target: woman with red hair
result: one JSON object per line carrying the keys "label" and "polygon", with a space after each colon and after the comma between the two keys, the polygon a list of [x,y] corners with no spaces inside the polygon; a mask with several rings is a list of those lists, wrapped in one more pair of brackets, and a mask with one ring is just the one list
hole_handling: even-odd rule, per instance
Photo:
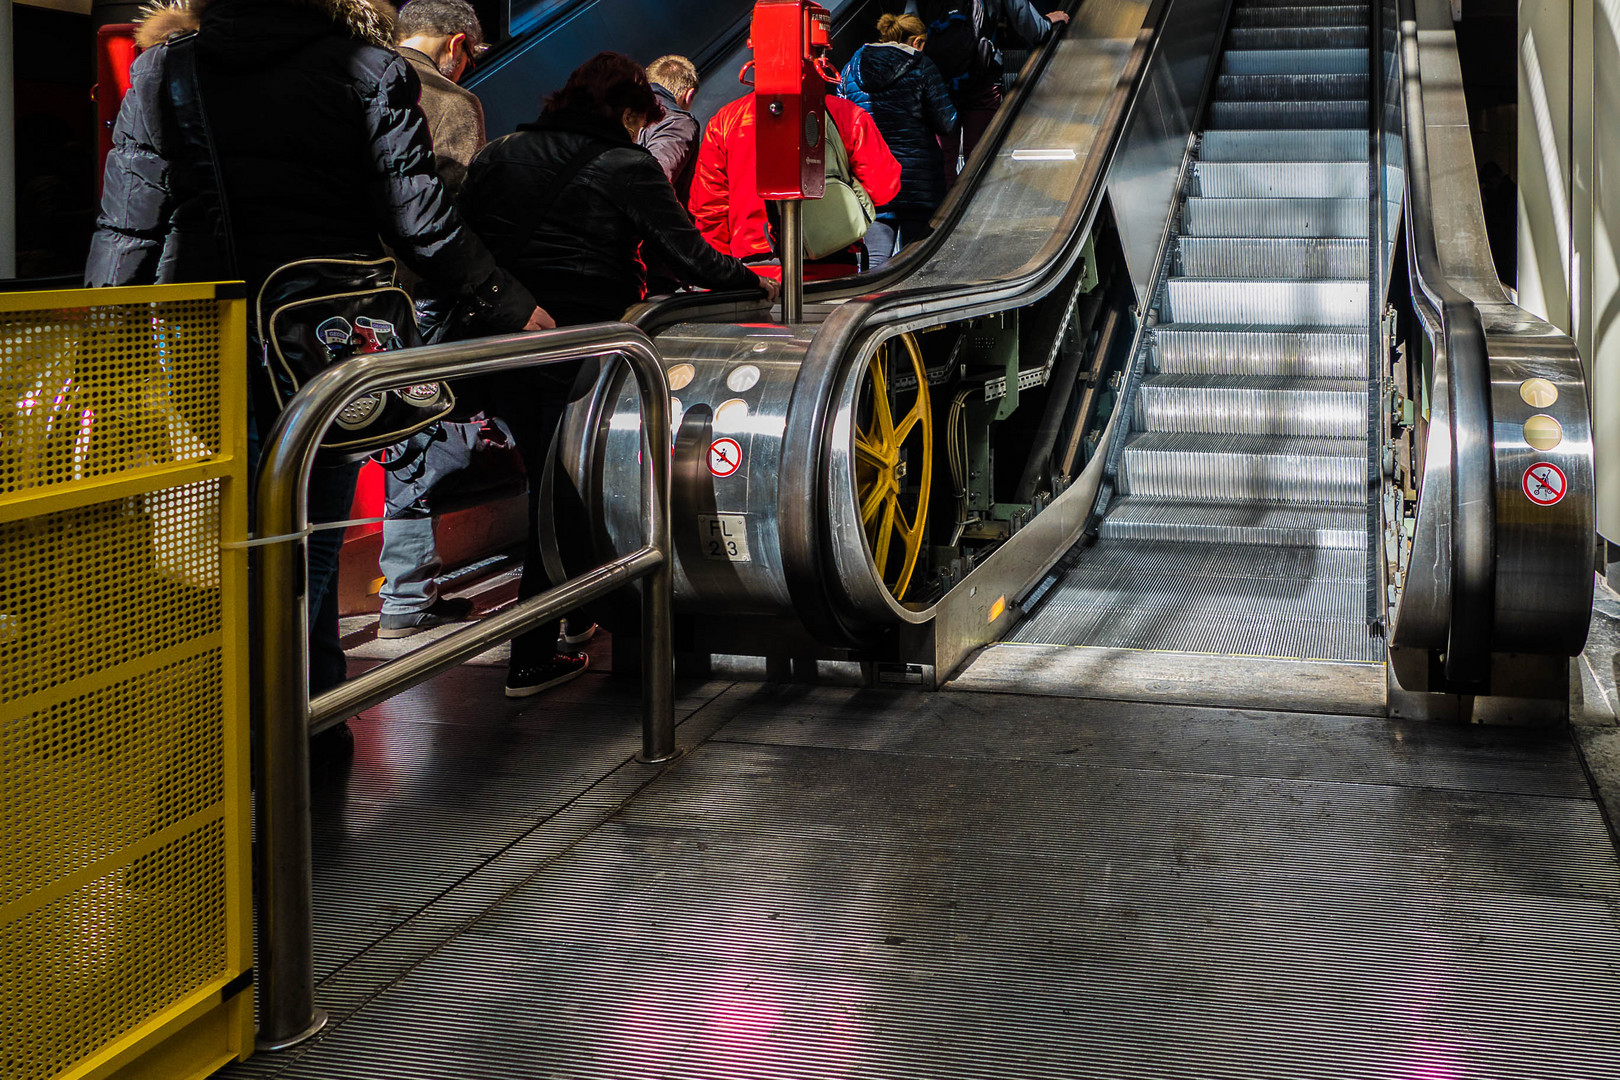
{"label": "woman with red hair", "polygon": [[[643,127],[662,118],[664,112],[641,67],[622,54],[604,51],[581,65],[546,103],[538,120],[486,146],[472,161],[461,197],[467,220],[504,269],[516,276],[560,326],[615,320],[646,294],[645,245],[674,276],[688,283],[721,290],[761,289],[774,298],[778,286],[761,280],[741,261],[712,250],[692,224],[655,158],[635,141]],[[577,364],[549,366],[521,373],[502,385],[496,412],[510,425],[530,476],[531,520],[520,597],[534,596],[555,584],[545,572],[537,537],[538,496],[549,450],[579,373]],[[589,667],[584,652],[560,651],[558,623],[551,623],[514,640],[506,690],[510,697],[528,696],[576,677]],[[579,549],[583,508],[566,477],[556,474],[554,498],[559,541],[568,556]],[[570,627],[590,620],[572,617]]]}

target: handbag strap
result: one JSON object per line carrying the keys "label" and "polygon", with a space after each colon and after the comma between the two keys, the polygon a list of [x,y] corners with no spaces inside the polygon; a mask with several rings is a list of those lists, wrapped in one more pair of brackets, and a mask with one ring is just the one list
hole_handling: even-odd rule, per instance
{"label": "handbag strap", "polygon": [[601,155],[614,148],[616,144],[604,140],[592,139],[567,161],[554,176],[550,184],[540,196],[529,204],[529,211],[498,249],[492,251],[497,263],[503,266],[526,245],[562,193],[585,167]]}
{"label": "handbag strap", "polygon": [[212,193],[217,210],[229,271],[233,277],[240,277],[235,237],[225,190],[222,170],[202,94],[196,59],[197,32],[193,31],[170,39],[167,46],[166,80],[170,99],[183,137],[194,143],[199,142],[208,157],[213,184]]}

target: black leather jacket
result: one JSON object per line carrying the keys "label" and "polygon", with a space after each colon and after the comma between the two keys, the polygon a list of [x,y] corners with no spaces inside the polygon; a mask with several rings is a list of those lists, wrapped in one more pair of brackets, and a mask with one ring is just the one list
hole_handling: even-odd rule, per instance
{"label": "black leather jacket", "polygon": [[[621,126],[583,117],[554,114],[487,145],[474,160],[461,196],[463,213],[500,262],[531,291],[542,307],[624,310],[645,296],[646,273],[641,246],[685,283],[721,290],[758,288],[758,279],[741,261],[713,250],[693,225],[653,155],[634,144]],[[589,145],[602,148],[559,192],[553,190],[561,173]]]}
{"label": "black leather jacket", "polygon": [[[521,329],[535,304],[464,224],[435,171],[432,142],[417,100],[421,85],[411,66],[361,26],[346,24],[335,12],[365,10],[321,0],[214,0],[202,12],[196,47],[198,75],[222,169],[241,273],[252,288],[276,267],[293,259],[346,254],[382,255],[384,240],[407,265],[445,295],[466,298],[475,305],[486,332]],[[107,162],[102,210],[86,269],[86,283],[95,286],[226,279],[211,202],[198,193],[212,190],[212,171],[200,133],[183,130],[167,102],[166,44],[140,55],[114,131],[114,149]]]}

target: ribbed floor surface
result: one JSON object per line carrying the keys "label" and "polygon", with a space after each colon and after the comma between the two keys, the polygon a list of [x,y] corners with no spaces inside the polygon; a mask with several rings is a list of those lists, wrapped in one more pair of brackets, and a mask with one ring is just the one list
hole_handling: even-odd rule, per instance
{"label": "ribbed floor surface", "polygon": [[[514,717],[499,697],[499,670],[464,669],[367,718],[348,776],[323,778],[316,835],[345,856],[317,885],[323,911],[390,911],[403,903],[395,875],[429,875],[445,856],[440,832],[463,837],[466,874],[391,936],[351,921],[346,948],[323,936],[323,972],[337,952],[358,955],[317,989],[334,1025],[298,1052],[262,1056],[225,1074],[327,1080],[683,1078],[798,1080],[914,1078],[1279,1078],[1596,1078],[1620,1075],[1620,867],[1565,734],[996,695],[735,685],[705,703],[681,728],[689,754],[660,776],[626,761],[636,732],[612,691],[606,713],[586,694]],[[572,801],[524,803],[531,770],[550,774]],[[531,827],[497,842],[484,815],[497,807]],[[390,851],[415,847],[414,870],[384,871]],[[612,763],[575,745],[591,729]]]}
{"label": "ribbed floor surface", "polygon": [[1361,548],[1267,546],[1263,543],[1192,543],[1136,539],[1123,535],[1089,550],[1006,640],[1017,642],[1127,648],[1264,657],[1382,662],[1382,640],[1369,636],[1364,614],[1365,551]]}

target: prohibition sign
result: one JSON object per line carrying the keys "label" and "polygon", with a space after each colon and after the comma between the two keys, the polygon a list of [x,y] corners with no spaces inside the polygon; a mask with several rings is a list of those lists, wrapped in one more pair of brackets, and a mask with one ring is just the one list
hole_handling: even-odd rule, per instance
{"label": "prohibition sign", "polygon": [[1522,482],[1522,489],[1528,499],[1539,506],[1550,507],[1561,501],[1567,491],[1567,478],[1561,469],[1550,463],[1536,463],[1526,470]]}
{"label": "prohibition sign", "polygon": [[742,459],[742,450],[737,440],[727,437],[716,440],[712,443],[708,453],[708,467],[714,476],[723,478],[733,475],[740,467]]}

